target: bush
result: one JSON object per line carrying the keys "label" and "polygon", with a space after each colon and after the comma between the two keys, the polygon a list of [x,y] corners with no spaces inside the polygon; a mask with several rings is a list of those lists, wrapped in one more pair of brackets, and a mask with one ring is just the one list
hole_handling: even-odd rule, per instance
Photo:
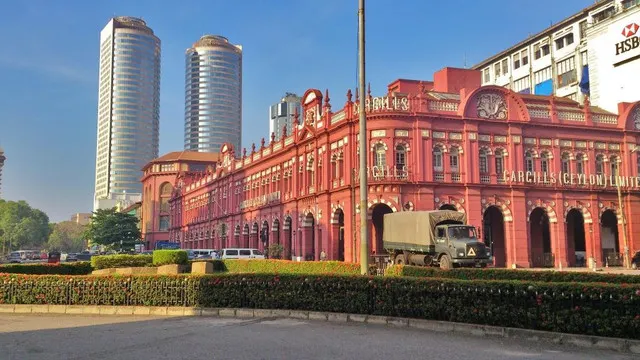
{"label": "bush", "polygon": [[619,283],[640,284],[640,276],[602,273],[573,272],[569,271],[562,272],[556,271],[541,271],[521,270],[499,269],[486,269],[460,268],[448,270],[442,270],[437,268],[398,265],[394,265],[387,268],[385,272],[385,276],[405,276],[439,278],[445,278],[467,280],[515,280],[566,283],[564,282],[601,283]]}
{"label": "bush", "polygon": [[157,266],[174,264],[183,265],[188,264],[188,255],[186,251],[182,250],[155,250],[153,253],[153,265]]}
{"label": "bush", "polygon": [[46,263],[32,264],[13,264],[0,266],[0,273],[22,274],[43,275],[88,275],[94,270],[89,262],[77,262],[73,263],[66,263],[50,264]]}
{"label": "bush", "polygon": [[269,274],[329,274],[352,275],[360,274],[360,265],[358,264],[335,261],[312,261],[298,262],[286,260],[276,260],[272,259],[264,260],[234,260],[228,259],[226,260],[204,260],[214,264],[214,271],[234,273]]}
{"label": "bush", "polygon": [[195,276],[75,277],[16,275],[0,275],[0,302],[22,304],[111,305],[150,306],[230,307],[303,310],[405,317],[480,324],[602,336],[640,339],[640,286],[608,284],[577,284],[507,281],[469,281],[449,279],[427,279],[390,277],[239,274]]}
{"label": "bush", "polygon": [[117,255],[95,256],[91,257],[91,265],[97,270],[111,268],[140,267],[144,267],[152,265],[153,256],[147,255],[136,255],[121,254]]}

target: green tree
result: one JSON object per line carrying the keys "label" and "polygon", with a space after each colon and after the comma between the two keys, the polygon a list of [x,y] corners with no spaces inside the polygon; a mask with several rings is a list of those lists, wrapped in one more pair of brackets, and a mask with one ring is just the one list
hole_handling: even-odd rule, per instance
{"label": "green tree", "polygon": [[85,239],[89,240],[92,245],[103,245],[113,249],[126,250],[131,249],[140,242],[141,234],[138,225],[138,218],[133,215],[119,212],[115,209],[100,209],[94,212],[89,225],[84,233]]}
{"label": "green tree", "polygon": [[32,208],[24,201],[6,201],[0,200],[0,240],[3,252],[7,250],[24,249],[36,249],[40,248],[46,243],[49,233],[49,219],[47,215],[40,210]]}
{"label": "green tree", "polygon": [[47,248],[50,250],[55,250],[65,252],[79,252],[83,250],[85,242],[83,234],[85,229],[85,227],[72,221],[66,221],[54,224],[53,230],[47,243]]}

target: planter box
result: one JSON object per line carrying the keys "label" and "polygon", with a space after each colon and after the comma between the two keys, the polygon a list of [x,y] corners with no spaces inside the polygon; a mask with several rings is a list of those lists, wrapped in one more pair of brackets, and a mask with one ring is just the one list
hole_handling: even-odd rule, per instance
{"label": "planter box", "polygon": [[116,270],[115,268],[107,268],[109,269],[94,270],[92,273],[92,275],[106,275],[115,274]]}
{"label": "planter box", "polygon": [[156,267],[129,267],[127,268],[116,268],[115,271],[116,274],[125,275],[145,275],[156,274],[158,270]]}
{"label": "planter box", "polygon": [[168,265],[165,265],[157,267],[157,274],[160,275],[176,275],[182,273],[188,273],[189,271],[189,266],[187,265],[183,265],[172,264]]}
{"label": "planter box", "polygon": [[194,274],[210,274],[214,273],[214,269],[213,264],[209,262],[200,261],[198,262],[193,262],[191,265],[191,273]]}

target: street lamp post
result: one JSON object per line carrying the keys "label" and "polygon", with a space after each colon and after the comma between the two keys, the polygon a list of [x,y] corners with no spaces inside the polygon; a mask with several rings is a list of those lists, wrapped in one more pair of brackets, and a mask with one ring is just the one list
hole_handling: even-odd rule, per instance
{"label": "street lamp post", "polygon": [[359,9],[358,14],[359,20],[358,43],[359,85],[359,145],[360,199],[360,234],[361,240],[360,253],[361,275],[368,275],[369,252],[367,240],[368,236],[367,217],[368,213],[367,202],[368,198],[367,159],[367,142],[366,119],[365,62],[365,0],[359,0]]}
{"label": "street lamp post", "polygon": [[622,232],[624,248],[623,259],[625,268],[630,269],[629,249],[627,236],[626,219],[623,201],[621,187],[620,168],[622,164],[621,158],[617,159],[616,173],[616,177],[615,181],[617,190],[618,206],[621,218],[622,226]]}

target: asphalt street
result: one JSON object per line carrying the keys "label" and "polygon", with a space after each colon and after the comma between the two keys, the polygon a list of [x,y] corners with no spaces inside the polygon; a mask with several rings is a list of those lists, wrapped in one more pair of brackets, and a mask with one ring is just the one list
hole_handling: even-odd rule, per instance
{"label": "asphalt street", "polygon": [[205,317],[156,318],[152,317],[64,315],[2,314],[0,318],[0,360],[55,359],[110,359],[114,360],[135,359],[239,359],[363,359],[404,360],[411,359],[482,360],[523,359],[577,360],[604,359],[638,359],[631,355],[534,342],[475,337],[360,324],[342,324],[284,319],[250,319],[246,320]]}

